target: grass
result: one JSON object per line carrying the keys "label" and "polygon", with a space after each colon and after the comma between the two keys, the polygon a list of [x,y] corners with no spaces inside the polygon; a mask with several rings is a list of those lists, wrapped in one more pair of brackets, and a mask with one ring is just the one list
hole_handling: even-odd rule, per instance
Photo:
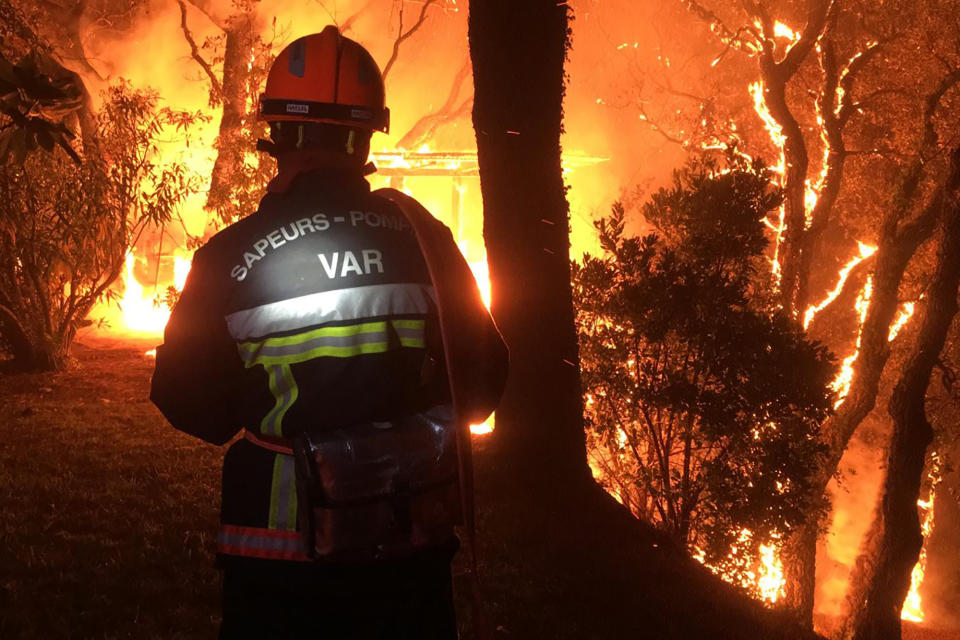
{"label": "grass", "polygon": [[140,349],[78,345],[74,349],[77,365],[61,373],[0,377],[0,486],[0,596],[0,638],[214,638],[218,622],[219,576],[212,565],[219,498],[219,469],[223,452],[173,430],[148,400],[149,378],[154,363]]}

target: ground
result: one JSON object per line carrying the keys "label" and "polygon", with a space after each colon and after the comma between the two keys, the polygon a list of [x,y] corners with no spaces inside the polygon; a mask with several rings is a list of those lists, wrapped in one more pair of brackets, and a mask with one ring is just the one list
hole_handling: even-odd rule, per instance
{"label": "ground", "polygon": [[[0,500],[0,639],[214,638],[218,622],[219,575],[212,566],[219,497],[219,468],[225,449],[207,445],[170,428],[148,400],[149,379],[154,361],[143,354],[150,342],[107,342],[86,336],[74,347],[72,367],[58,374],[0,375],[0,481],[6,488]],[[521,565],[506,571],[493,569],[486,581],[496,594],[513,593],[490,604],[497,623],[505,619],[551,619],[544,628],[584,628],[583,619],[564,621],[565,610],[544,602],[530,602],[523,596],[552,591],[540,588]],[[956,636],[922,632],[912,627],[903,636],[908,640],[947,640]],[[651,599],[677,588],[663,584],[650,592]],[[498,637],[520,637],[507,621]],[[510,547],[515,543],[488,540],[485,547]],[[573,562],[563,571],[590,571]],[[617,627],[616,621],[606,620],[605,627]],[[621,611],[626,620],[634,612]],[[675,626],[683,623],[671,614]]]}

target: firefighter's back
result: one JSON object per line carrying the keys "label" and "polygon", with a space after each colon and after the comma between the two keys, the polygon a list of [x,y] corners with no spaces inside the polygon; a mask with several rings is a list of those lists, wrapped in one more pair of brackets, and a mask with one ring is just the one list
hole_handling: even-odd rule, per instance
{"label": "firefighter's back", "polygon": [[365,421],[383,421],[442,402],[448,391],[439,371],[437,313],[430,277],[413,231],[402,212],[388,201],[371,194],[366,181],[358,176],[330,171],[303,174],[285,194],[268,194],[257,213],[212,240],[208,250],[215,253],[226,291],[223,316],[245,367],[262,370],[261,379],[249,378],[250,388],[245,390],[252,429],[265,436],[288,437],[304,430],[317,432]]}

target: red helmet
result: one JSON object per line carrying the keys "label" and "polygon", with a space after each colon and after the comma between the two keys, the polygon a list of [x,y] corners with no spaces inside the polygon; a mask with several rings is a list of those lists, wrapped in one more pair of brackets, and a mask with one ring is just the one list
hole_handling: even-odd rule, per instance
{"label": "red helmet", "polygon": [[328,26],[321,33],[305,36],[288,45],[277,57],[269,72],[264,93],[260,96],[259,119],[274,122],[320,122],[385,132],[389,131],[389,110],[385,105],[385,89],[380,69],[368,51],[356,42],[341,35],[335,26]]}

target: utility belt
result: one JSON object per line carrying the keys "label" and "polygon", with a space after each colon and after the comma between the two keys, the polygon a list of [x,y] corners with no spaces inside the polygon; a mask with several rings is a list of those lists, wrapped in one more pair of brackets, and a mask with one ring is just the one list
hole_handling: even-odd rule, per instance
{"label": "utility belt", "polygon": [[389,422],[363,423],[318,434],[306,433],[289,439],[265,437],[248,431],[245,437],[258,446],[295,457],[299,525],[310,557],[317,562],[349,562],[401,557],[449,542],[454,534],[453,528],[462,522],[455,420],[452,406],[443,405]]}

